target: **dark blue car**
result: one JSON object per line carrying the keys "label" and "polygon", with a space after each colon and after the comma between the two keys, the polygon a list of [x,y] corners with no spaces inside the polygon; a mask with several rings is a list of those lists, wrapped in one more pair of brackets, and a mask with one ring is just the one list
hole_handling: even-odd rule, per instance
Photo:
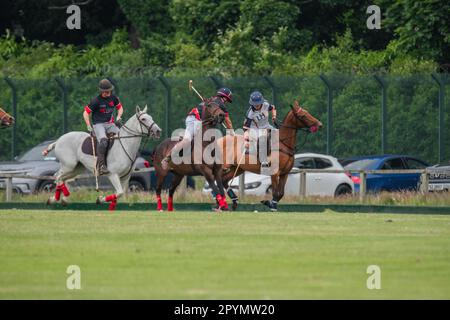
{"label": "dark blue car", "polygon": [[[395,170],[418,169],[425,169],[428,165],[426,162],[417,158],[405,155],[380,155],[376,156],[366,156],[349,158],[340,161],[346,170]],[[417,190],[419,185],[420,178],[420,174],[416,173],[399,174],[367,174],[366,179],[367,183],[366,187],[368,192],[392,191],[409,190]],[[355,188],[355,192],[359,192],[360,182],[359,173],[351,173]]]}

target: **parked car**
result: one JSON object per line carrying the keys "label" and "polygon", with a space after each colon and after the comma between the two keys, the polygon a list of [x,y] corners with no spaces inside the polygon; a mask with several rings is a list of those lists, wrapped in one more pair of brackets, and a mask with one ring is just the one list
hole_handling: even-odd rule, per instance
{"label": "parked car", "polygon": [[[306,176],[306,195],[331,196],[339,196],[353,193],[354,185],[349,174],[341,173],[325,173],[328,170],[343,170],[337,159],[331,156],[321,154],[309,153],[305,153],[295,155],[294,167],[288,177],[285,189],[285,195],[299,195],[300,181],[299,169],[323,169],[324,173],[307,173]],[[244,177],[245,187],[245,194],[261,196],[271,192],[271,177],[252,173],[246,172]],[[235,190],[239,190],[239,179],[237,178],[231,183],[231,188]],[[203,192],[211,192],[211,189],[206,183]]]}
{"label": "parked car", "polygon": [[[343,159],[341,162],[346,170],[396,170],[419,169],[425,169],[428,165],[426,162],[418,158],[406,155],[376,155],[372,156],[366,156]],[[420,173],[391,173],[387,174],[366,174],[366,190],[369,192],[391,191],[410,190],[416,190],[419,188],[420,180]],[[360,173],[351,173],[352,179],[355,185],[355,192],[359,192],[360,184]]]}
{"label": "parked car", "polygon": [[428,190],[431,191],[450,191],[450,163],[441,163],[443,164],[438,164],[427,168],[429,181],[429,185]]}
{"label": "parked car", "polygon": [[[15,161],[5,162],[0,162],[0,172],[15,171],[24,171],[24,174],[35,176],[52,176],[59,170],[59,163],[56,158],[54,150],[50,152],[47,156],[42,156],[42,151],[45,147],[54,142],[53,140],[43,142],[17,157]],[[54,180],[40,180],[24,178],[13,178],[13,187],[14,191],[25,194],[29,194],[35,192],[50,192],[55,188],[55,184]],[[135,169],[131,176],[129,183],[129,191],[133,192],[138,191],[146,191],[150,189],[150,175],[148,171],[140,172],[142,168],[147,168],[150,166],[148,161],[141,157],[137,157]],[[95,188],[95,179],[93,174],[91,178],[76,179],[68,183],[71,188],[85,187]],[[107,177],[99,176],[99,189],[113,189]],[[0,178],[0,189],[6,187],[4,179]],[[86,169],[86,175],[90,173]]]}

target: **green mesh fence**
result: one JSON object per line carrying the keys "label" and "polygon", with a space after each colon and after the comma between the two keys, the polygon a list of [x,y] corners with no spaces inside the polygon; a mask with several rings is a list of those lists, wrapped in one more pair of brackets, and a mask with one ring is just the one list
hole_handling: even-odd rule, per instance
{"label": "green mesh fence", "polygon": [[[344,157],[373,154],[392,153],[415,155],[431,163],[450,160],[450,125],[449,104],[450,90],[448,74],[434,75],[444,84],[441,92],[437,81],[430,75],[398,76],[388,75],[381,77],[385,87],[385,123],[382,119],[382,86],[373,76],[354,76],[333,74],[324,76],[331,86],[331,101],[328,100],[328,88],[319,76],[286,77],[282,76],[266,77],[243,77],[227,79],[216,77],[202,77],[192,78],[195,86],[205,98],[213,95],[218,87],[227,86],[233,91],[234,101],[229,107],[230,115],[235,128],[242,128],[250,93],[255,90],[261,91],[265,97],[276,105],[281,121],[295,99],[325,125],[319,133],[307,136],[303,131],[298,133],[299,152],[329,153],[337,157]],[[64,113],[63,92],[54,79],[37,80],[11,79],[17,94],[16,142],[13,149],[13,136],[11,128],[0,131],[0,160],[6,160],[47,139],[55,139],[64,133],[64,124],[66,120],[68,130],[86,130],[82,116],[83,108],[97,93],[98,78],[71,78],[63,80],[67,94],[67,109]],[[124,119],[133,115],[138,104],[142,109],[147,104],[149,112],[163,130],[163,137],[170,136],[173,130],[184,127],[184,121],[188,110],[200,102],[195,93],[188,90],[188,82],[191,78],[160,78],[122,78],[112,79],[125,110]],[[0,105],[9,112],[13,113],[12,90],[5,80],[0,80]],[[149,151],[160,142],[148,141],[143,147]],[[440,95],[443,103],[440,122],[439,103]],[[332,112],[328,114],[329,102]],[[383,151],[382,146],[383,136],[385,142]]]}

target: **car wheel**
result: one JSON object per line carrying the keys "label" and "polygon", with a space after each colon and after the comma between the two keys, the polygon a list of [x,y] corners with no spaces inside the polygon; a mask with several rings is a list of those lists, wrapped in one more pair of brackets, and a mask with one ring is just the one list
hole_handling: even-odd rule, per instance
{"label": "car wheel", "polygon": [[335,197],[337,197],[347,195],[352,193],[352,190],[350,186],[346,184],[342,184],[338,186],[335,192]]}
{"label": "car wheel", "polygon": [[145,189],[142,183],[138,181],[132,180],[134,181],[130,181],[129,184],[128,189],[130,193],[137,192],[141,192],[145,191]]}
{"label": "car wheel", "polygon": [[43,181],[40,185],[38,191],[41,192],[51,193],[55,191],[55,189],[56,185],[54,181]]}

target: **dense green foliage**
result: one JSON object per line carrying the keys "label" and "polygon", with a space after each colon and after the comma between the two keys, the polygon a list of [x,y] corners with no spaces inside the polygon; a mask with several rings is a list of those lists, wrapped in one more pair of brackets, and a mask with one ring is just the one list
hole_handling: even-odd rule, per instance
{"label": "dense green foliage", "polygon": [[[41,7],[22,0],[7,0],[0,3],[0,75],[12,77],[18,88],[18,152],[46,139],[62,135],[62,93],[53,79],[57,75],[65,79],[69,95],[69,130],[84,130],[81,114],[82,107],[95,95],[98,78],[108,76],[115,79],[128,116],[132,114],[135,105],[149,104],[155,119],[167,132],[185,125],[183,121],[187,108],[198,102],[187,90],[187,79],[194,78],[197,87],[206,95],[213,93],[216,86],[207,76],[215,76],[234,91],[236,101],[232,106],[231,117],[237,128],[241,125],[250,91],[258,88],[271,100],[272,89],[263,76],[270,76],[275,84],[275,102],[283,114],[288,111],[290,104],[297,98],[326,125],[326,87],[318,77],[320,73],[328,74],[333,84],[334,121],[332,155],[345,156],[380,152],[380,88],[371,75],[377,73],[386,75],[388,90],[387,153],[403,152],[418,155],[431,162],[437,161],[437,86],[429,75],[449,60],[448,4],[443,1],[365,1],[321,0],[315,1],[239,0],[173,0],[169,1],[141,0],[94,1],[82,6],[82,30],[72,31],[65,29],[66,10],[48,8],[52,6],[63,6],[67,1],[43,0]],[[370,30],[366,27],[367,7],[374,3],[380,6],[382,14],[381,30]],[[326,131],[308,138],[303,150],[326,152]],[[0,104],[11,112],[11,91],[4,81],[0,81]],[[10,158],[11,136],[3,131],[0,137],[0,159]],[[166,109],[166,94],[158,75],[167,77],[171,85],[171,110]],[[447,115],[444,138],[450,141],[450,123]],[[449,158],[450,152],[444,152],[444,158]]]}

